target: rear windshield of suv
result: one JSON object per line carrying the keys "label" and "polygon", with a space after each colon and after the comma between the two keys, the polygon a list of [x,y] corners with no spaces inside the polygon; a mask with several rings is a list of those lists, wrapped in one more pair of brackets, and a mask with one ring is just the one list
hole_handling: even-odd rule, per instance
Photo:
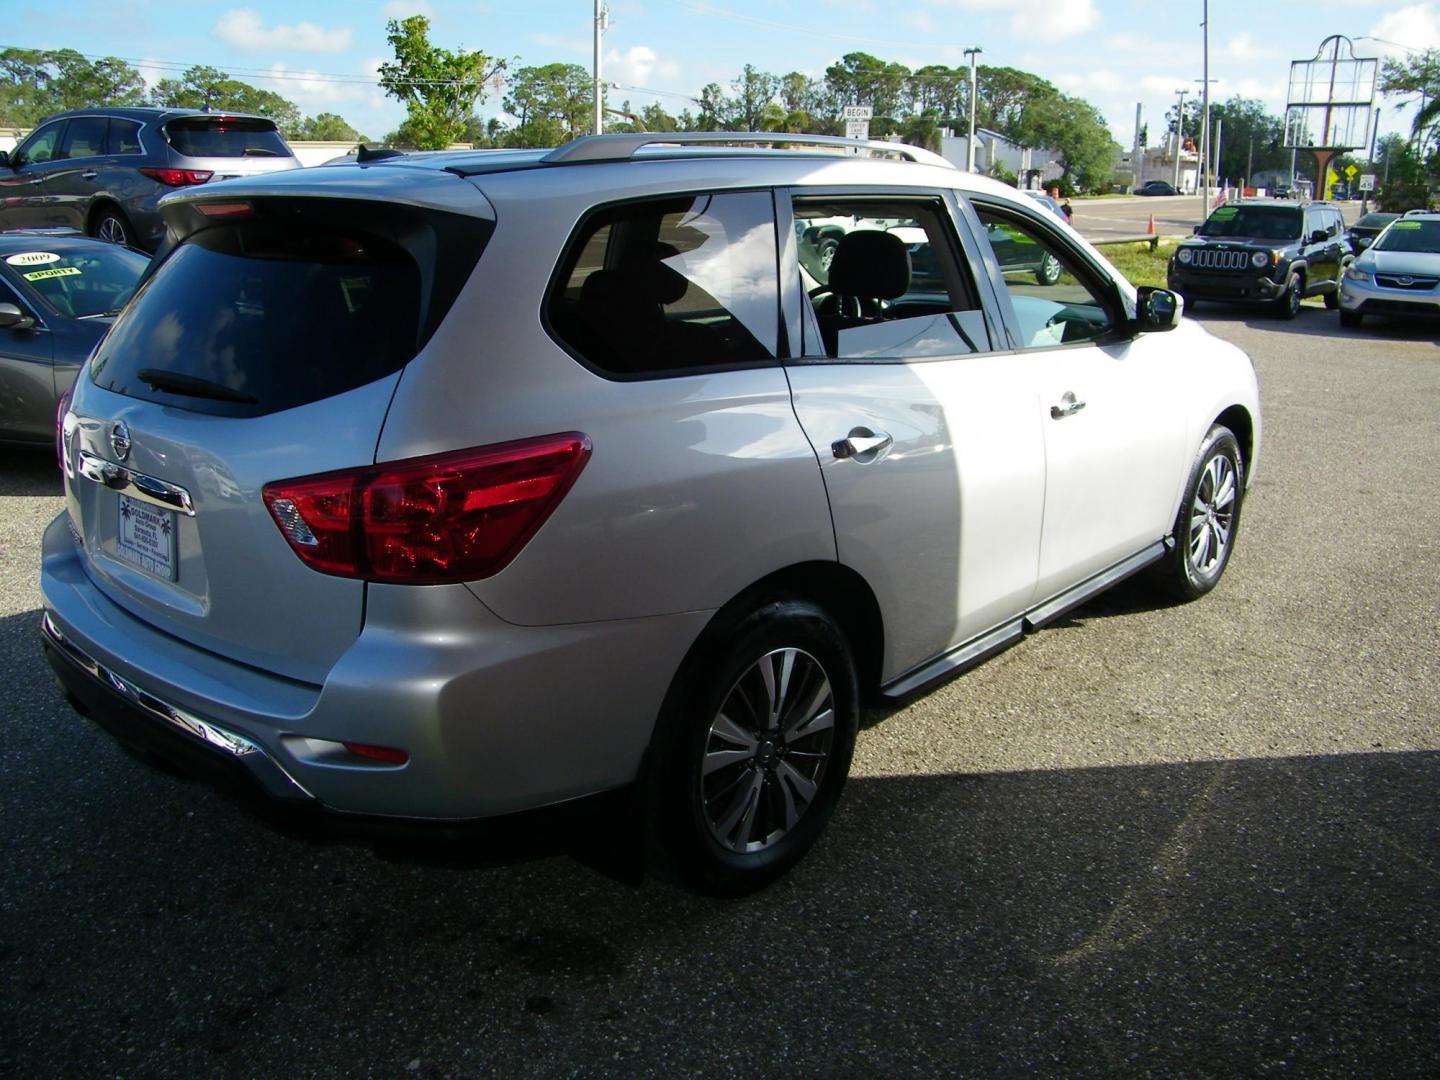
{"label": "rear windshield of suv", "polygon": [[1220,206],[1200,228],[1199,235],[1214,237],[1244,237],[1260,239],[1293,240],[1300,238],[1304,211],[1297,207],[1263,206]]}
{"label": "rear windshield of suv", "polygon": [[291,153],[272,121],[260,118],[241,118],[218,116],[195,116],[171,120],[165,126],[165,134],[172,147],[180,154],[191,157],[289,157]]}
{"label": "rear windshield of suv", "polygon": [[390,241],[355,231],[324,231],[260,224],[223,226],[202,231],[180,246],[125,311],[92,363],[95,384],[120,393],[225,415],[261,415],[331,396],[396,371],[414,355],[420,326],[421,275],[413,257]]}

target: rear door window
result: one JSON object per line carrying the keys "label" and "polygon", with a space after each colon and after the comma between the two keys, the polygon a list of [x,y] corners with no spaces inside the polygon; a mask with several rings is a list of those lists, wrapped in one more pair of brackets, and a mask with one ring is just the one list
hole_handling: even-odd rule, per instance
{"label": "rear door window", "polygon": [[171,120],[165,126],[165,134],[172,147],[182,155],[199,158],[222,157],[290,157],[290,151],[272,121],[261,118],[242,118],[218,116],[194,116]]}
{"label": "rear door window", "polygon": [[108,122],[106,117],[76,117],[70,121],[57,157],[67,159],[86,158],[102,156],[105,152]]}
{"label": "rear door window", "polygon": [[550,294],[546,313],[552,333],[584,362],[608,374],[647,376],[684,373],[697,369],[776,362],[779,328],[779,301],[773,202],[768,192],[734,192],[652,200],[603,209],[584,221]]}

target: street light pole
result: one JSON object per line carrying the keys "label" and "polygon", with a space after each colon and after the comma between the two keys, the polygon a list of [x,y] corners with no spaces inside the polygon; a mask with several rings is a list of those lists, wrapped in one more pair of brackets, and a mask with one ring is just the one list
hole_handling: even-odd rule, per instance
{"label": "street light pole", "polygon": [[1175,156],[1173,186],[1178,194],[1180,190],[1180,156],[1183,139],[1183,112],[1184,100],[1188,90],[1182,87],[1176,91],[1179,97],[1177,109],[1176,132],[1174,148]]}
{"label": "street light pole", "polygon": [[594,89],[594,134],[603,133],[603,109],[604,86],[602,79],[602,38],[608,27],[608,10],[604,4],[604,0],[594,0],[594,42],[593,65]]}
{"label": "street light pole", "polygon": [[963,50],[964,54],[970,57],[971,64],[970,83],[970,104],[969,133],[967,143],[967,171],[975,173],[977,85],[977,56],[984,51],[979,47],[973,47]]}
{"label": "street light pole", "polygon": [[1209,146],[1210,127],[1209,106],[1208,41],[1208,0],[1204,0],[1202,26],[1203,30],[1202,93],[1203,97],[1202,116],[1202,154],[1204,161],[1204,187],[1202,199],[1202,220],[1209,216],[1209,192],[1211,184],[1211,172]]}

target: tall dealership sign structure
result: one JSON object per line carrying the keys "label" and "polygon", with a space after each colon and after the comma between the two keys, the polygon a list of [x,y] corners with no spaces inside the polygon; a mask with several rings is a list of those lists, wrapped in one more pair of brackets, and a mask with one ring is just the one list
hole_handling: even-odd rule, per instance
{"label": "tall dealership sign structure", "polygon": [[1356,57],[1352,40],[1340,35],[1333,35],[1323,41],[1313,59],[1292,61],[1285,119],[1285,147],[1311,152],[1317,163],[1315,197],[1324,198],[1326,176],[1332,159],[1338,154],[1367,145],[1372,120],[1378,61],[1374,58]]}

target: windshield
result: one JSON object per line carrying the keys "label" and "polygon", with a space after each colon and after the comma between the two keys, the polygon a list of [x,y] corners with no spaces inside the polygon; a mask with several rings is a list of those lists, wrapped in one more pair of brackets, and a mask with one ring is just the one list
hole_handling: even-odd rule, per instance
{"label": "windshield", "polygon": [[36,250],[12,254],[5,257],[8,270],[17,276],[53,310],[63,316],[81,318],[115,313],[128,302],[149,262],[147,256],[116,246],[97,242],[81,250]]}
{"label": "windshield", "polygon": [[165,134],[172,147],[180,154],[191,157],[289,157],[290,151],[271,120],[214,116],[199,116],[172,120],[165,126]]}
{"label": "windshield", "polygon": [[1371,228],[1378,229],[1382,228],[1387,224],[1397,219],[1401,215],[1389,213],[1373,213],[1362,216],[1355,224],[1355,228]]}
{"label": "windshield", "polygon": [[1440,253],[1440,220],[1425,220],[1403,219],[1394,222],[1381,236],[1373,246],[1374,250],[1429,253]]}
{"label": "windshield", "polygon": [[1303,214],[1299,208],[1272,206],[1223,206],[1216,210],[1201,227],[1198,235],[1225,237],[1248,237],[1262,239],[1290,240],[1300,238]]}

